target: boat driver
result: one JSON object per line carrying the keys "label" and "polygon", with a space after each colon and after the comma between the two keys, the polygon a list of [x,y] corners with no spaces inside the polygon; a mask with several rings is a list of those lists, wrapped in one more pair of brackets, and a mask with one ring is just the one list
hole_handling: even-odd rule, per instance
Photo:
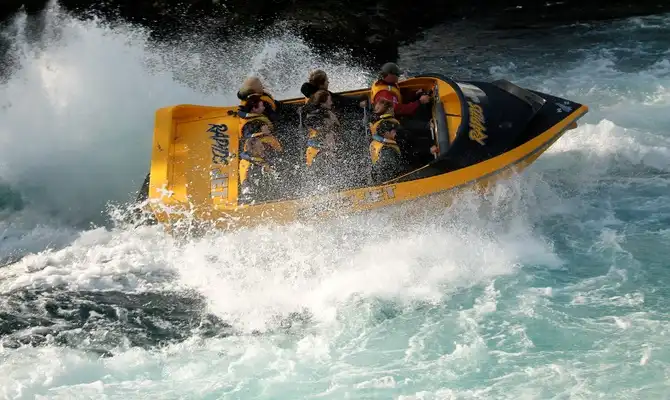
{"label": "boat driver", "polygon": [[392,101],[394,105],[395,116],[415,116],[420,104],[428,104],[432,98],[428,95],[423,93],[421,89],[416,92],[418,99],[408,103],[403,103],[403,97],[397,84],[399,75],[401,74],[400,68],[394,63],[387,63],[383,65],[379,74],[379,79],[371,86],[371,94],[372,104],[374,104],[380,99],[386,99]]}

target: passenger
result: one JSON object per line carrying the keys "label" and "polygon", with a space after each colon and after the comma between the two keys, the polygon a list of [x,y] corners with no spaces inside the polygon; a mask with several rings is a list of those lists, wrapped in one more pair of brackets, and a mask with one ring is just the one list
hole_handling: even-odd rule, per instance
{"label": "passenger", "polygon": [[239,197],[242,202],[262,202],[278,198],[279,184],[275,171],[272,165],[266,158],[267,155],[265,146],[259,137],[253,137],[245,140],[245,151],[240,153],[239,171],[240,189],[240,195]]}
{"label": "passenger", "polygon": [[321,90],[327,90],[332,99],[333,105],[336,109],[341,110],[348,108],[353,108],[358,106],[363,107],[367,106],[367,95],[357,96],[346,96],[339,94],[330,92],[328,89],[329,85],[329,80],[325,71],[318,69],[311,72],[308,79],[308,82],[302,83],[301,92],[306,98],[306,102],[308,102],[312,95]]}
{"label": "passenger", "polygon": [[274,100],[274,99],[265,89],[260,79],[260,78],[254,76],[246,79],[237,94],[237,96],[241,102],[240,106],[245,106],[250,95],[254,94],[259,95],[264,104],[264,114],[273,121],[277,121],[277,113],[280,103]]}
{"label": "passenger", "polygon": [[322,89],[313,94],[304,108],[304,124],[308,131],[308,138],[305,156],[307,168],[311,175],[324,185],[329,187],[337,185],[338,177],[334,173],[334,167],[338,160],[337,154],[338,150],[338,139],[340,127],[340,122],[331,109],[333,102],[332,97],[327,90]]}
{"label": "passenger", "polygon": [[396,141],[398,123],[388,120],[381,120],[377,126],[376,133],[372,137],[372,141],[370,144],[370,154],[372,165],[371,176],[373,184],[377,185],[395,178],[401,174],[408,166]]}
{"label": "passenger", "polygon": [[371,90],[371,97],[373,105],[380,99],[384,98],[393,102],[395,115],[400,116],[413,116],[417,111],[420,104],[426,104],[430,102],[430,95],[422,94],[423,90],[419,90],[415,93],[420,96],[419,99],[405,104],[403,100],[401,92],[397,84],[400,73],[399,67],[394,63],[387,63],[382,66],[380,73],[380,79],[373,83]]}
{"label": "passenger", "polygon": [[[378,121],[370,146],[370,154],[372,165],[371,178],[375,185],[394,179],[413,166],[407,159],[407,150],[402,150],[397,141],[397,131],[401,126],[394,118],[385,118]],[[438,150],[436,145],[432,145],[429,151],[434,155]],[[425,152],[425,150],[418,152],[420,153]]]}
{"label": "passenger", "polygon": [[241,128],[242,135],[244,139],[256,137],[260,138],[263,144],[270,146],[274,150],[275,154],[281,153],[283,149],[278,139],[273,134],[274,125],[264,113],[265,107],[265,103],[260,95],[252,94],[247,97],[245,104],[240,107],[239,113],[244,121]]}
{"label": "passenger", "polygon": [[372,135],[376,134],[379,124],[383,121],[390,121],[394,123],[399,125],[401,123],[395,118],[394,111],[394,107],[393,103],[389,100],[384,98],[380,98],[374,105],[374,112],[370,124],[370,131]]}

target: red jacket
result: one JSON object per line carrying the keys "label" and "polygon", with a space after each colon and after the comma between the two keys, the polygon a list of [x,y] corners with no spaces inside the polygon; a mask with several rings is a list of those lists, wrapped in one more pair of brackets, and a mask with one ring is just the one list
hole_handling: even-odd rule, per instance
{"label": "red jacket", "polygon": [[403,104],[399,102],[399,100],[394,93],[388,90],[380,90],[375,96],[372,103],[375,103],[379,98],[384,98],[394,103],[394,111],[395,115],[402,116],[411,116],[415,114],[420,104],[419,99],[412,102]]}

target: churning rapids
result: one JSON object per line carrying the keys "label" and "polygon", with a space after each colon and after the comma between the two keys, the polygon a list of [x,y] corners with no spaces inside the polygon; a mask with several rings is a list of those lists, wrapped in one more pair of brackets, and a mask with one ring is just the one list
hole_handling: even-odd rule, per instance
{"label": "churning rapids", "polygon": [[148,168],[154,109],[173,103],[233,104],[238,83],[249,73],[261,73],[279,98],[297,95],[309,68],[324,67],[337,91],[367,84],[369,73],[340,56],[321,60],[300,40],[286,31],[231,46],[194,39],[173,45],[155,45],[139,27],[79,21],[55,9],[47,14],[41,37],[21,16],[3,33],[13,65],[0,85],[0,310],[0,397],[11,399],[139,398],[372,399],[662,399],[670,393],[670,133],[670,15],[525,32],[489,32],[463,23],[429,30],[421,41],[402,49],[400,64],[413,71],[441,70],[457,78],[487,79],[502,78],[590,105],[591,112],[523,174],[501,183],[484,198],[465,193],[460,202],[435,216],[409,207],[335,220],[315,226],[299,224],[211,234],[195,239],[172,238],[156,226],[132,228],[122,222],[123,204],[134,196]]}

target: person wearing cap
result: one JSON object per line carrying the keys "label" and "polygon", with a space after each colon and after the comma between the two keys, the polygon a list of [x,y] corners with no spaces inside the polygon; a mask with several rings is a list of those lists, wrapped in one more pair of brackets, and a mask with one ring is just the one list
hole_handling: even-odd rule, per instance
{"label": "person wearing cap", "polygon": [[259,202],[276,199],[278,195],[280,187],[275,170],[271,162],[266,157],[267,154],[265,146],[260,137],[253,137],[245,140],[245,150],[240,153],[240,159],[238,167],[240,186],[240,193],[239,198],[242,203],[254,202]]}
{"label": "person wearing cap", "polygon": [[237,94],[238,99],[240,99],[240,105],[245,107],[250,95],[259,95],[264,104],[264,109],[263,113],[272,121],[276,121],[278,116],[277,113],[280,103],[275,100],[272,95],[267,92],[259,77],[253,76],[246,79]]}
{"label": "person wearing cap", "polygon": [[391,101],[394,105],[394,111],[397,116],[413,116],[417,111],[420,104],[426,104],[430,102],[430,96],[426,95],[419,95],[423,91],[419,90],[416,94],[421,96],[417,100],[407,103],[403,103],[403,96],[397,84],[399,75],[401,74],[400,68],[394,63],[389,62],[383,65],[380,72],[380,79],[373,83],[371,90],[371,97],[373,105],[380,99],[386,99]]}
{"label": "person wearing cap", "polygon": [[260,95],[256,94],[250,94],[247,98],[244,104],[240,105],[238,113],[242,120],[241,132],[243,140],[256,137],[260,138],[262,143],[271,147],[277,153],[284,151],[278,139],[272,133],[274,128],[273,124],[268,117],[264,114],[265,108],[265,103]]}

